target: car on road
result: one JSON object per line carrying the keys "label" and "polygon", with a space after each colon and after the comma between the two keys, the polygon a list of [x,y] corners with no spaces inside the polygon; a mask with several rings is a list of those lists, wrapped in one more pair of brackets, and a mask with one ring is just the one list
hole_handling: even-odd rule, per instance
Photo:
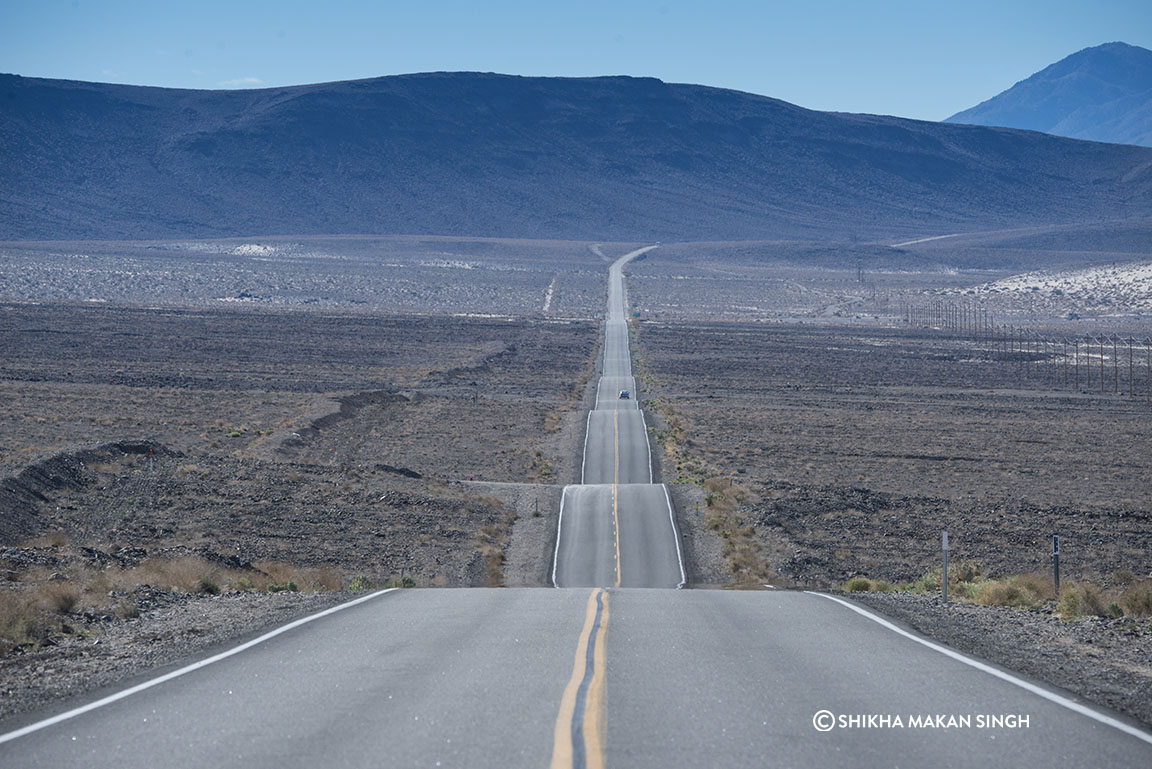
{"label": "car on road", "polygon": [[630,399],[630,391],[626,389],[622,389],[624,390],[620,390],[618,398],[621,399]]}

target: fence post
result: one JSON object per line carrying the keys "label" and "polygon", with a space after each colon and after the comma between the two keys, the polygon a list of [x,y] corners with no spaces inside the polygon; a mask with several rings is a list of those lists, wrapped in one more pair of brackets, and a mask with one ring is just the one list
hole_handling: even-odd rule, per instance
{"label": "fence post", "polygon": [[1131,336],[1128,340],[1129,352],[1129,394],[1130,398],[1134,396],[1134,340]]}
{"label": "fence post", "polygon": [[942,570],[942,597],[944,602],[948,602],[948,575],[949,545],[948,534],[947,530],[942,530],[942,557],[943,561]]}
{"label": "fence post", "polygon": [[1111,339],[1113,347],[1114,373],[1114,394],[1118,394],[1119,391],[1118,386],[1118,362],[1117,335],[1113,334]]}

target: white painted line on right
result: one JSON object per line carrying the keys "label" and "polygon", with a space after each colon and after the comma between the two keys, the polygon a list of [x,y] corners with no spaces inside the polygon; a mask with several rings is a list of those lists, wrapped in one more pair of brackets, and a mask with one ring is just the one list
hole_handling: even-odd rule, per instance
{"label": "white painted line on right", "polygon": [[1065,708],[1130,735],[1152,745],[1152,735],[1146,732],[1074,701],[955,651],[917,636],[870,612],[840,598],[812,591],[805,591],[806,593],[824,598],[836,602],[898,634],[962,663],[1012,684]]}
{"label": "white painted line on right", "polygon": [[654,481],[652,454],[646,421],[642,410],[640,410],[641,413],[642,425],[646,441],[648,461],[649,479],[648,483],[653,485]]}
{"label": "white painted line on right", "polygon": [[686,574],[682,557],[680,537],[675,522],[673,509],[666,483],[661,485],[665,496],[668,509],[670,522],[675,543],[681,577],[681,582],[677,585],[677,589],[683,588],[686,583]]}

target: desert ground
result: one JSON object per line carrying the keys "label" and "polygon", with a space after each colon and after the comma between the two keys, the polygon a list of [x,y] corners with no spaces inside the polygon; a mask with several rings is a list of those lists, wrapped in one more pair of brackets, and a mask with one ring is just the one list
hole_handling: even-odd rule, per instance
{"label": "desert ground", "polygon": [[[267,238],[219,241],[0,244],[0,552],[5,696],[1,717],[114,681],[373,586],[546,585],[561,488],[578,477],[583,421],[595,379],[607,264],[632,245],[435,238]],[[969,329],[942,327],[928,310],[947,304],[1050,339],[1113,335],[1139,340],[1148,335],[1147,238],[1122,229],[1105,233],[1049,230],[966,235],[895,246],[879,242],[664,244],[627,267],[635,368],[660,475],[672,488],[692,586],[839,587],[854,576],[891,584],[922,580],[939,562],[939,531],[949,529],[955,561],[989,578],[1047,572],[1051,534],[1060,533],[1065,579],[1094,581],[1111,596],[1152,575],[1152,513],[1148,366],[1125,368],[1103,342],[1083,356],[1080,387],[1068,382],[1069,363],[1058,346],[1009,348]],[[1126,619],[1096,618],[1091,637],[1109,640],[1135,684],[1097,698],[1146,719],[1152,716],[1126,705],[1152,678],[1137,660],[1152,633]],[[1082,638],[1057,626],[1038,646],[1080,650],[1051,664],[1081,673],[1065,686],[1098,679]],[[926,632],[958,640],[973,622],[915,604]],[[988,637],[1018,638],[1032,620],[984,613]],[[908,607],[886,593],[873,604],[912,623]],[[972,643],[969,650],[1014,666],[1006,651]]]}
{"label": "desert ground", "polygon": [[[5,712],[30,707],[84,678],[88,689],[132,668],[141,639],[165,637],[164,654],[140,657],[155,664],[229,637],[222,627],[254,628],[374,585],[453,586],[543,583],[561,488],[577,474],[586,386],[595,370],[606,255],[597,244],[422,243],[262,244],[244,242],[122,246],[73,244],[5,250],[0,309],[0,403],[0,494],[6,679],[31,670],[88,663],[88,674],[46,675],[6,699]],[[270,268],[266,258],[289,253]]]}

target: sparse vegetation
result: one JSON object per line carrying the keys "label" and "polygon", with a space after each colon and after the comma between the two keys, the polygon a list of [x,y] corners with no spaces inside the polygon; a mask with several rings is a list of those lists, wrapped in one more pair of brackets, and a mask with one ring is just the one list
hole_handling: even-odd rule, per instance
{"label": "sparse vegetation", "polygon": [[1095,616],[1106,617],[1111,616],[1107,599],[1098,586],[1087,582],[1061,584],[1061,592],[1058,604],[1060,615],[1066,619],[1072,619],[1083,616]]}
{"label": "sparse vegetation", "polygon": [[891,584],[884,580],[874,580],[862,576],[858,576],[848,580],[843,585],[841,589],[847,592],[867,592],[871,591],[880,592],[889,592],[892,588]]}
{"label": "sparse vegetation", "polygon": [[368,577],[364,575],[357,575],[348,583],[348,590],[353,591],[365,591],[375,589],[375,583]]}
{"label": "sparse vegetation", "polygon": [[4,654],[12,647],[30,642],[35,636],[41,622],[41,613],[25,595],[5,591],[0,593],[0,654]]}
{"label": "sparse vegetation", "polygon": [[1152,617],[1152,580],[1144,580],[1129,585],[1121,597],[1120,606],[1129,616],[1145,618]]}
{"label": "sparse vegetation", "polygon": [[411,576],[395,577],[386,584],[386,587],[395,588],[412,588],[416,587],[416,582]]}
{"label": "sparse vegetation", "polygon": [[[949,596],[951,600],[990,606],[1001,606],[1025,609],[1036,609],[1046,606],[1054,607],[1061,617],[1069,620],[1093,616],[1109,618],[1152,616],[1152,580],[1134,582],[1121,594],[1088,581],[1062,583],[1059,600],[1055,597],[1051,576],[1033,573],[1013,575],[1001,578],[985,577],[981,563],[968,561],[949,566]],[[841,584],[840,589],[847,592],[882,591],[895,590],[917,593],[939,593],[941,586],[941,569],[935,567],[914,581],[893,586],[886,581],[860,576],[854,577]]]}
{"label": "sparse vegetation", "polygon": [[74,585],[65,581],[51,581],[41,587],[37,592],[38,599],[44,608],[59,614],[69,614],[79,605],[81,597],[81,590]]}

